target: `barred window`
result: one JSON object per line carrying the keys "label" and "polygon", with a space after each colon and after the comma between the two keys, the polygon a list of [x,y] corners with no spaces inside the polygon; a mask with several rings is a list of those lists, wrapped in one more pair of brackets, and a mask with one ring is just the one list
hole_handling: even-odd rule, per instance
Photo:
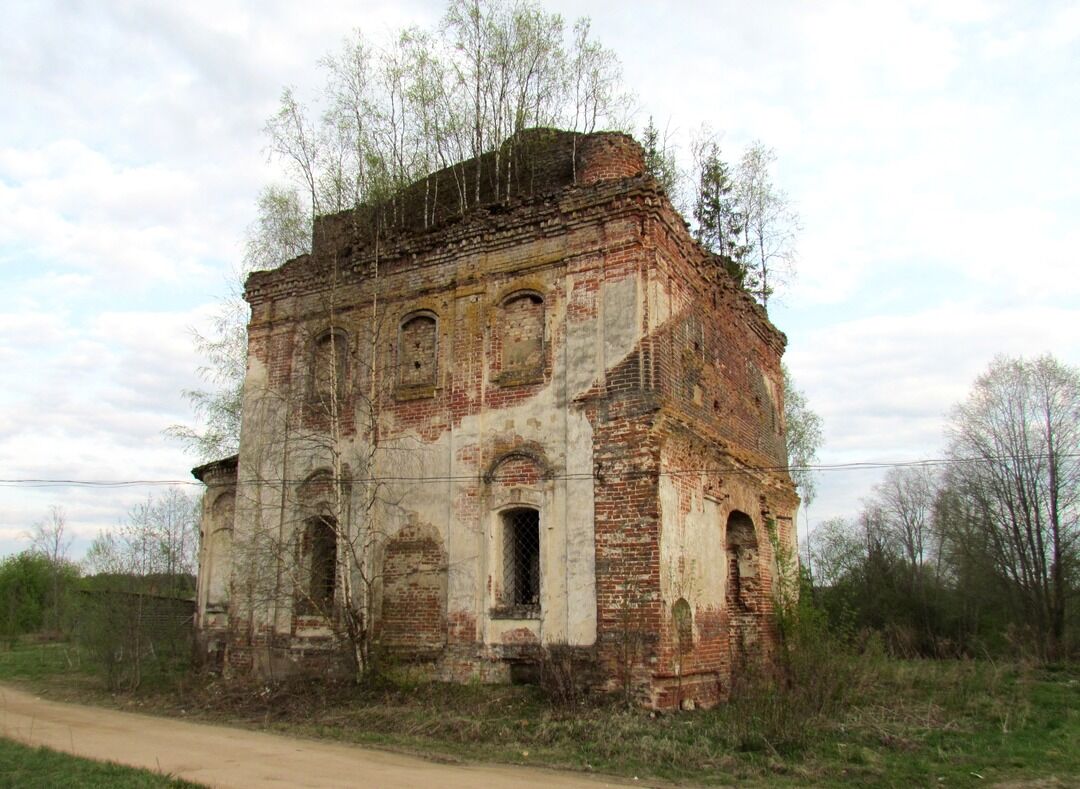
{"label": "barred window", "polygon": [[308,521],[305,537],[309,556],[309,581],[308,596],[311,604],[323,612],[333,604],[336,584],[337,539],[334,520],[324,516]]}
{"label": "barred window", "polygon": [[541,582],[539,513],[536,509],[521,508],[508,511],[502,514],[503,536],[503,606],[519,610],[522,615],[538,615],[540,610],[540,588]]}

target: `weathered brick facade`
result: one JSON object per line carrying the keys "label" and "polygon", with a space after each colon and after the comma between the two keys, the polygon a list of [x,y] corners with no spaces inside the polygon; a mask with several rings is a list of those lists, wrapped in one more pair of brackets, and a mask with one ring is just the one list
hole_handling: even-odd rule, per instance
{"label": "weathered brick facade", "polygon": [[[208,484],[199,598],[204,642],[224,644],[229,668],[279,671],[312,661],[333,640],[326,622],[297,603],[319,571],[317,555],[299,535],[327,517],[357,540],[377,643],[396,656],[427,661],[443,678],[507,680],[514,662],[532,660],[543,645],[569,644],[594,663],[600,683],[613,690],[628,683],[644,702],[661,706],[722,700],[742,662],[768,654],[773,641],[772,594],[776,571],[769,531],[790,551],[797,498],[785,471],[781,358],[785,341],[761,310],[695,242],[655,181],[643,173],[642,149],[627,135],[533,131],[493,156],[433,174],[387,204],[317,219],[313,252],[248,280],[246,296],[252,308],[239,463],[198,469]],[[215,538],[230,517],[229,539]]]}

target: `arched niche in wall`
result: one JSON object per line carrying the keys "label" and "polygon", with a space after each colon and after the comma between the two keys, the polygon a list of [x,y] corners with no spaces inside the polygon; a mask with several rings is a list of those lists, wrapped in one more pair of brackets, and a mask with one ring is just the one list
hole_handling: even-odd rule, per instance
{"label": "arched niche in wall", "polygon": [[316,335],[311,343],[308,388],[309,400],[316,409],[321,409],[329,414],[341,401],[347,389],[349,348],[349,338],[344,330],[337,328],[330,328]]}
{"label": "arched niche in wall", "polygon": [[736,510],[729,513],[725,533],[727,566],[726,589],[726,602],[729,631],[729,643],[733,668],[737,669],[744,664],[757,643],[761,625],[760,618],[763,614],[758,596],[760,588],[758,576],[758,542],[753,521],[746,513]]}
{"label": "arched niche in wall", "polygon": [[442,538],[431,524],[409,524],[387,541],[382,550],[382,594],[378,631],[380,644],[392,651],[415,657],[428,657],[445,647],[447,635],[446,607],[447,603],[447,558]]}
{"label": "arched niche in wall", "polygon": [[411,313],[404,318],[399,327],[397,363],[398,368],[397,375],[399,387],[411,390],[429,389],[433,390],[437,383],[438,369],[438,319],[434,312],[426,310]]}
{"label": "arched niche in wall", "polygon": [[217,496],[211,507],[210,529],[207,535],[208,545],[206,562],[207,582],[207,606],[219,607],[227,604],[232,563],[231,554],[234,515],[235,511],[235,494],[230,490]]}
{"label": "arched niche in wall", "polygon": [[494,348],[495,378],[498,383],[505,385],[536,382],[543,379],[545,358],[545,304],[543,296],[535,290],[517,290],[501,299],[497,312],[494,329]]}

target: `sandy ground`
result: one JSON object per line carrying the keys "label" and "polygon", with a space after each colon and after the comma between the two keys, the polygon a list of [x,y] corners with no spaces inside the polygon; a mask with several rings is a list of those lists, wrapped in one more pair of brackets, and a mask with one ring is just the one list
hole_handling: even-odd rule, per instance
{"label": "sandy ground", "polygon": [[445,787],[449,789],[478,789],[482,787],[556,787],[560,789],[598,789],[602,787],[641,786],[646,782],[623,784],[585,775],[540,769],[496,766],[450,765],[394,753],[339,744],[321,742],[45,700],[21,690],[0,685],[0,736],[99,760],[106,760],[157,771],[214,787],[375,787],[382,788]]}

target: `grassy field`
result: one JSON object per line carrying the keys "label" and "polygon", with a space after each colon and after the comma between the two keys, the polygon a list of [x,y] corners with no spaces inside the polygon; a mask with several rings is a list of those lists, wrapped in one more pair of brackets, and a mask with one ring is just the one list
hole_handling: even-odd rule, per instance
{"label": "grassy field", "polygon": [[597,699],[570,709],[550,706],[534,688],[448,685],[411,680],[403,671],[374,687],[359,688],[320,681],[240,684],[186,679],[174,688],[125,697],[104,693],[69,646],[31,645],[0,652],[0,677],[29,684],[51,695],[120,706],[202,719],[350,742],[381,745],[454,759],[549,765],[698,784],[912,786],[986,786],[1041,781],[1040,786],[1080,785],[1080,665],[1041,667],[985,661],[897,661],[875,656],[835,667],[834,684],[804,698],[797,692],[762,687],[719,709],[659,715]]}
{"label": "grassy field", "polygon": [[0,738],[0,787],[24,789],[53,789],[57,787],[78,787],[86,789],[181,789],[185,788],[198,789],[199,785],[147,771],[79,758],[44,748],[34,748]]}

